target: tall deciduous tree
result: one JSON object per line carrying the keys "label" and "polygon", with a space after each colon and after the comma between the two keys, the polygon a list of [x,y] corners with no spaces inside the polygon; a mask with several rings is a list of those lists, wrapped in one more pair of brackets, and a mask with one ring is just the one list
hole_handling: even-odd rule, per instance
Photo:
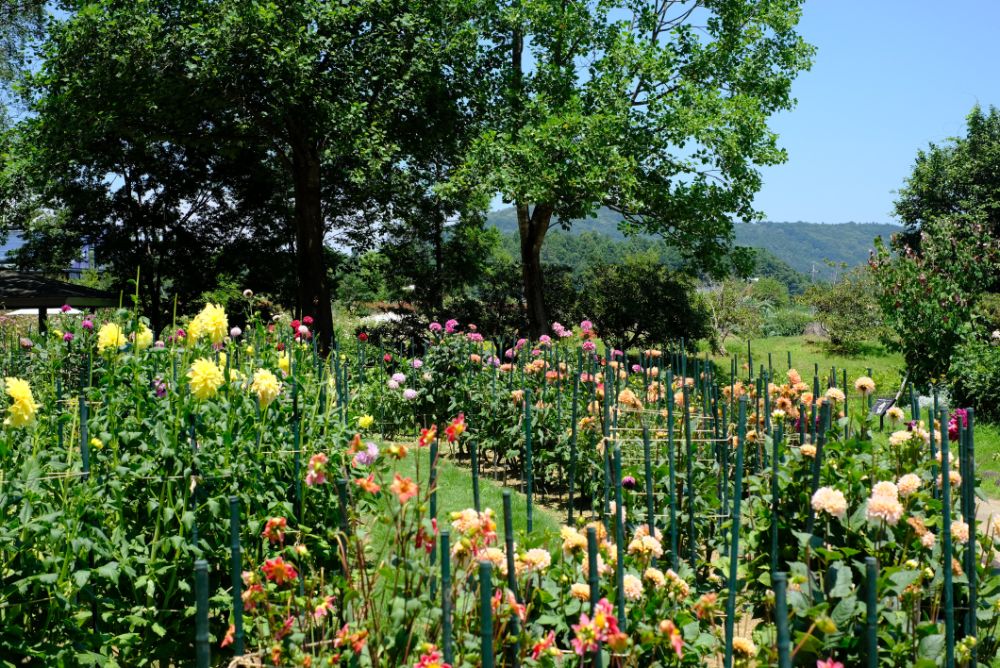
{"label": "tall deciduous tree", "polygon": [[187,303],[215,285],[205,277],[236,272],[237,263],[265,257],[264,270],[274,270],[289,236],[273,222],[281,217],[285,191],[262,147],[242,139],[241,121],[220,104],[220,88],[193,80],[189,71],[190,41],[178,38],[187,23],[206,17],[190,5],[181,13],[167,3],[139,2],[81,6],[65,20],[52,23],[48,39],[42,48],[43,66],[25,79],[32,114],[15,128],[0,183],[12,199],[25,204],[30,241],[21,258],[32,266],[60,270],[79,253],[81,240],[95,248],[99,262],[111,271],[114,287],[121,289],[138,273],[142,303],[156,326],[165,324],[172,295]]}
{"label": "tall deciduous tree", "polygon": [[[971,216],[983,225],[982,231],[995,245],[1000,246],[1000,110],[992,106],[986,112],[977,104],[968,115],[966,135],[940,145],[931,143],[927,149],[918,151],[912,172],[901,189],[895,205],[895,213],[905,226],[905,231],[896,242],[900,250],[908,248],[918,255],[922,253],[922,237],[924,232],[930,230],[935,219],[944,217]],[[1000,276],[994,276],[987,284],[987,290],[1000,293]]]}
{"label": "tall deciduous tree", "polygon": [[[267,0],[140,0],[130,3],[67,1],[68,18],[54,27],[41,72],[32,78],[35,118],[24,126],[24,161],[33,164],[48,198],[68,208],[81,233],[112,241],[124,254],[108,257],[121,277],[134,274],[137,257],[131,247],[148,248],[144,271],[163,263],[200,257],[225,259],[235,243],[279,251],[294,248],[298,311],[313,315],[320,340],[327,348],[333,332],[325,245],[332,228],[348,224],[363,227],[371,216],[392,215],[392,201],[399,188],[413,188],[410,175],[429,160],[421,142],[429,126],[461,115],[462,77],[475,75],[471,69],[453,66],[463,53],[473,53],[476,39],[460,5],[449,0],[366,0],[348,3],[300,0],[278,3]],[[288,216],[283,204],[288,198],[294,203]],[[189,266],[196,278],[207,272]]]}
{"label": "tall deciduous tree", "polygon": [[351,218],[381,197],[366,186],[370,183],[388,183],[385,174],[402,169],[419,153],[408,152],[420,135],[400,136],[419,127],[413,121],[424,116],[429,103],[447,103],[450,97],[435,95],[442,90],[441,80],[460,70],[448,67],[458,52],[472,49],[476,38],[467,25],[463,28],[461,8],[439,0],[363,0],[347,3],[301,0],[278,3],[267,0],[225,0],[211,4],[210,20],[191,30],[204,56],[191,65],[195,76],[221,82],[225,98],[250,131],[269,147],[290,178],[294,200],[294,224],[299,280],[299,309],[314,314],[317,331],[326,346],[332,331],[330,290],[324,258],[324,239],[339,215]]}
{"label": "tall deciduous tree", "polygon": [[762,182],[755,166],[779,163],[785,158],[766,122],[772,113],[792,106],[790,87],[794,76],[809,65],[812,51],[795,32],[802,0],[615,0],[592,2],[569,0],[504,0],[487,6],[478,19],[480,56],[485,69],[477,101],[482,130],[470,153],[464,185],[496,192],[516,207],[524,288],[531,334],[538,337],[548,326],[539,251],[551,226],[591,215],[602,205],[624,214],[626,227],[666,235],[704,268],[717,269],[732,238],[732,218],[753,219],[752,197]]}

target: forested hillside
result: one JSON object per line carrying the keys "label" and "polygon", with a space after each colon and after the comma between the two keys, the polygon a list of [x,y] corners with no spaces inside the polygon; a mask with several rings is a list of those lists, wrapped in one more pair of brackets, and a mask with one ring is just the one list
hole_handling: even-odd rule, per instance
{"label": "forested hillside", "polygon": [[[889,238],[893,232],[902,230],[898,225],[875,223],[839,223],[833,224],[797,222],[782,223],[764,222],[735,225],[736,244],[767,250],[797,272],[820,279],[833,279],[839,269],[828,264],[855,266],[867,261],[875,237]],[[574,235],[598,233],[619,241],[626,238],[618,228],[622,216],[603,208],[595,218],[574,221],[570,233]],[[506,234],[516,232],[516,223],[513,208],[508,208],[490,212],[487,221]],[[677,254],[664,247],[664,261],[676,262]],[[608,246],[608,252],[615,253],[619,251]],[[545,248],[558,254],[561,249]],[[547,261],[558,262],[551,255]],[[635,239],[628,239],[630,245]]]}
{"label": "forested hillside", "polygon": [[[542,251],[542,262],[549,265],[569,267],[577,277],[589,267],[600,263],[623,264],[628,257],[643,254],[655,255],[660,262],[671,269],[679,269],[684,265],[680,254],[662,239],[645,236],[625,237],[618,232],[614,237],[606,233],[589,230],[578,233],[556,230],[549,233]],[[775,278],[788,287],[790,294],[801,294],[810,280],[809,276],[797,270],[765,248],[757,248],[754,276]],[[513,233],[503,233],[502,238],[503,249],[513,262],[518,256],[518,236]]]}

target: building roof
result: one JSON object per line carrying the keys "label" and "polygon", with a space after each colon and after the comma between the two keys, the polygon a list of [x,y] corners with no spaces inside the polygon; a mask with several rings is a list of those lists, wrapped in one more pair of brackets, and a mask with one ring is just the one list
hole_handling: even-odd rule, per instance
{"label": "building roof", "polygon": [[57,308],[65,304],[77,307],[102,307],[117,306],[118,298],[114,295],[104,291],[44,277],[38,274],[0,269],[0,309],[37,308]]}

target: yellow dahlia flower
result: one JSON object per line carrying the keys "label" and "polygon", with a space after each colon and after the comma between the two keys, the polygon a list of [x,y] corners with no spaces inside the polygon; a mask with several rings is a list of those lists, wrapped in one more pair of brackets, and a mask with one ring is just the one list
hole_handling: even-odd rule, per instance
{"label": "yellow dahlia flower", "polygon": [[8,415],[4,422],[5,426],[22,427],[27,426],[33,422],[39,406],[34,400],[29,384],[24,380],[13,377],[6,377],[5,393],[14,401],[8,410]]}
{"label": "yellow dahlia flower", "polygon": [[135,335],[135,347],[139,350],[143,350],[151,346],[154,338],[153,333],[144,323],[140,323],[138,330]]}
{"label": "yellow dahlia flower", "polygon": [[192,393],[198,400],[205,400],[215,396],[219,387],[224,383],[223,371],[211,360],[204,358],[200,358],[193,363],[187,375]]}
{"label": "yellow dahlia flower", "polygon": [[262,408],[267,406],[277,398],[281,391],[281,383],[271,371],[264,369],[258,369],[254,374],[251,389],[257,396]]}
{"label": "yellow dahlia flower", "polygon": [[110,322],[103,324],[98,333],[98,352],[103,352],[109,348],[117,350],[121,346],[125,345],[126,340],[121,328],[115,323]]}
{"label": "yellow dahlia flower", "polygon": [[283,352],[278,360],[278,366],[282,373],[287,376],[290,371],[290,360],[289,356],[287,352]]}
{"label": "yellow dahlia flower", "polygon": [[191,321],[188,332],[191,338],[196,341],[203,337],[207,337],[212,343],[221,343],[228,334],[229,328],[227,315],[221,305],[213,304],[206,304],[202,311]]}

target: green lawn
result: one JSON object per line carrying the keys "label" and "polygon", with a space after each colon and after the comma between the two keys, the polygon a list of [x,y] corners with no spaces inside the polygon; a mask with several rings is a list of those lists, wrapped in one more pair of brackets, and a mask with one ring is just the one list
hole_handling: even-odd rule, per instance
{"label": "green lawn", "polygon": [[[444,526],[450,521],[449,513],[473,507],[473,490],[471,470],[467,467],[450,461],[442,456],[439,460],[437,495],[438,516],[439,526]],[[561,526],[559,517],[551,510],[535,503],[533,507],[532,543],[548,540],[557,535]],[[499,533],[503,536],[503,486],[496,481],[480,477],[480,497],[482,509],[493,508]],[[416,479],[417,456],[420,456],[420,480],[427,481],[429,450],[412,448],[409,455],[399,463],[398,473]],[[527,527],[526,496],[518,491],[512,491],[513,527],[518,544],[525,542]]]}
{"label": "green lawn", "polygon": [[[791,353],[792,367],[798,370],[806,382],[811,383],[814,367],[818,364],[821,379],[828,377],[831,367],[836,367],[839,386],[843,370],[847,370],[849,383],[853,383],[856,378],[867,373],[869,366],[877,386],[877,394],[894,394],[898,391],[905,368],[904,360],[899,353],[886,352],[879,344],[870,344],[856,356],[847,356],[831,353],[826,349],[822,340],[814,337],[797,336],[793,337],[774,337],[750,340],[750,346],[755,368],[759,370],[761,364],[767,367],[769,353],[775,376],[788,370],[788,353]],[[724,346],[729,354],[738,354],[740,367],[747,362],[747,340],[729,339]],[[719,356],[715,359],[726,368],[726,357]]]}
{"label": "green lawn", "polygon": [[[829,376],[831,367],[836,367],[839,386],[843,371],[846,367],[849,385],[870,367],[877,387],[876,396],[894,396],[899,389],[905,367],[901,354],[886,351],[878,344],[870,344],[858,356],[847,356],[831,353],[826,349],[822,340],[816,337],[797,336],[793,337],[774,337],[750,340],[755,369],[768,364],[768,353],[776,377],[788,369],[788,353],[791,352],[792,366],[798,370],[806,382],[811,384],[814,367],[818,363],[821,380]],[[991,497],[1000,498],[1000,426],[978,423],[976,427],[976,467],[982,482],[982,490]],[[747,344],[745,340],[729,339],[724,346],[729,354],[738,354],[741,367],[746,363]],[[728,362],[726,356],[718,356],[714,359],[726,370]],[[901,403],[909,418],[908,399]]]}

